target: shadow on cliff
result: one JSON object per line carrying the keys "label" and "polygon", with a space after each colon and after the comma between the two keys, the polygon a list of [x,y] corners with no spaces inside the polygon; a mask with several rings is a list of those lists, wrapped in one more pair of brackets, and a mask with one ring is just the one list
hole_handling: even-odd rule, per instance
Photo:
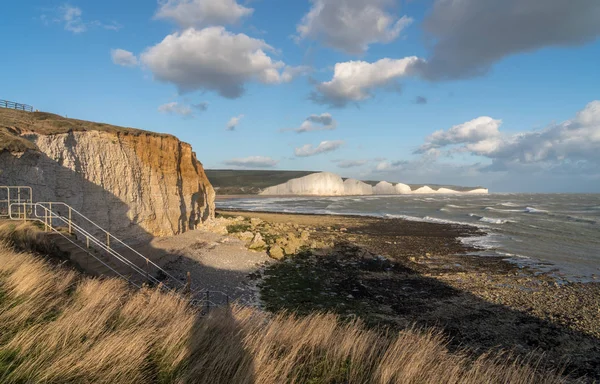
{"label": "shadow on cliff", "polygon": [[[146,275],[137,273],[130,267],[101,251],[92,251],[104,261],[110,260],[115,270],[138,284],[156,285],[156,281],[147,281],[146,276],[152,276],[169,287],[188,294],[199,312],[193,333],[187,343],[189,357],[184,382],[197,383],[253,383],[253,362],[243,345],[243,331],[233,313],[224,305],[230,301],[230,297],[211,295],[207,297],[199,280],[191,276],[192,286],[186,286],[186,275],[181,273],[169,276],[145,261],[143,257],[131,249],[145,249],[143,255],[162,268],[166,268],[167,264],[179,262],[184,255],[152,247],[151,241],[155,237],[139,225],[131,221],[127,215],[129,208],[127,203],[100,186],[90,182],[75,171],[62,166],[56,161],[39,152],[30,152],[18,159],[20,166],[27,168],[11,168],[15,163],[9,154],[0,152],[0,185],[29,186],[33,187],[33,202],[49,201],[48,196],[68,196],[61,201],[78,209],[82,200],[93,199],[97,210],[80,210],[92,222],[108,222],[106,229],[132,248],[118,243],[115,238],[110,238],[110,247],[136,264]],[[205,273],[213,275],[216,280],[229,281],[246,277],[247,272],[215,269],[187,257],[185,263],[194,263]],[[102,241],[107,235],[85,219],[72,214],[73,222]],[[195,228],[197,218],[191,215],[188,220],[182,204],[182,213],[178,227],[184,229]],[[51,168],[55,178],[47,183],[38,165],[41,161]],[[85,273],[90,273],[91,266],[85,262],[70,260],[71,266]],[[69,209],[55,204],[51,210],[67,219]],[[63,219],[54,219],[53,224],[65,234],[68,227]],[[86,248],[85,237],[79,233],[74,235],[79,245]],[[87,191],[85,196],[77,195],[78,190]],[[68,252],[63,251],[66,259],[72,259]],[[214,305],[207,310],[207,299]],[[115,273],[106,275],[116,277]],[[192,199],[200,198],[196,194]],[[54,190],[51,195],[47,190]]]}
{"label": "shadow on cliff", "polygon": [[[168,264],[181,259],[183,255],[152,247],[151,242],[154,236],[137,223],[131,220],[128,214],[130,209],[127,201],[122,200],[111,192],[89,181],[76,171],[82,167],[75,163],[75,171],[61,165],[62,159],[52,159],[42,153],[35,151],[28,151],[18,157],[7,152],[0,152],[0,185],[31,186],[33,190],[33,202],[60,202],[68,204],[94,222],[92,223],[75,213],[71,214],[73,223],[96,238],[104,246],[108,246],[135,264],[135,267],[128,266],[104,251],[97,252],[105,260],[110,260],[116,271],[126,276],[133,276],[136,282],[144,282],[146,275],[161,280],[174,288],[182,287],[188,282],[184,273],[179,273],[173,280],[144,259],[144,256],[161,268]],[[181,213],[178,223],[165,223],[171,228],[182,231],[196,228],[207,216],[197,218],[194,214],[185,212],[185,205],[189,207],[205,204],[200,193],[190,196],[190,200],[181,205]],[[214,270],[188,258],[185,262],[194,263],[225,281],[229,280],[233,277],[240,278],[247,274],[242,271]],[[64,218],[53,220],[55,226],[62,227],[64,231],[68,226],[65,221],[69,216],[68,208],[55,203],[51,209]],[[82,231],[74,232],[80,246],[87,247],[87,240]],[[100,223],[103,228],[111,233],[110,239],[95,223]],[[133,217],[136,221],[151,220],[153,217]],[[43,209],[38,209],[39,217],[43,220],[44,213]],[[144,255],[138,254],[135,250],[144,248]],[[192,276],[192,281],[197,284],[202,282]],[[81,264],[80,268],[85,271],[86,266]],[[200,290],[197,285],[191,289]],[[63,196],[59,200],[56,196]],[[211,300],[218,301],[218,297]],[[117,238],[125,243],[120,243]]]}

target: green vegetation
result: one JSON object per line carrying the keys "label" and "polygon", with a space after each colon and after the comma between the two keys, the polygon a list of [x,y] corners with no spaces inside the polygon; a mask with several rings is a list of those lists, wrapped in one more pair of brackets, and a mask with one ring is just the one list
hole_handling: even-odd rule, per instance
{"label": "green vegetation", "polygon": [[249,231],[251,228],[251,224],[241,223],[239,224],[233,224],[226,226],[228,233],[232,234],[235,233],[240,233]]}
{"label": "green vegetation", "polygon": [[314,171],[290,171],[268,170],[205,170],[207,177],[219,195],[256,194],[265,188],[284,183],[291,179],[302,177],[315,173]]}

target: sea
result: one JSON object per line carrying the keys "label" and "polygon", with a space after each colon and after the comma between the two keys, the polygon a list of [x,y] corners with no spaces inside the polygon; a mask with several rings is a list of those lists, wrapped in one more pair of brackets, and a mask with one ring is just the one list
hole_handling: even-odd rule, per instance
{"label": "sea", "polygon": [[499,256],[522,267],[532,266],[542,273],[550,273],[560,280],[570,282],[583,282],[600,281],[600,194],[490,194],[486,195],[411,195],[344,197],[253,197],[217,200],[217,208],[250,211],[370,216],[384,218],[400,218],[408,220],[475,226],[485,232],[485,236],[466,237],[461,239],[464,243],[478,248],[477,254],[481,256]]}

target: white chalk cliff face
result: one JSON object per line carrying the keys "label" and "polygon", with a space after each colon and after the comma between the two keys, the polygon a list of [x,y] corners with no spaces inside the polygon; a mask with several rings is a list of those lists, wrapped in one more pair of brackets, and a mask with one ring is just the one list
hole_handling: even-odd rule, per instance
{"label": "white chalk cliff face", "polygon": [[20,153],[0,151],[0,185],[27,185],[33,188],[35,201],[52,201],[65,202],[117,236],[125,239],[174,235],[196,227],[214,217],[214,203],[215,193],[190,145],[182,142],[173,136],[161,135],[138,131],[131,134],[120,132],[92,131],[83,131],[57,134],[38,134],[29,132],[27,136],[40,150],[28,150]]}
{"label": "white chalk cliff face", "polygon": [[361,181],[353,179],[348,179],[344,181],[345,195],[373,195],[373,190],[372,186]]}
{"label": "white chalk cliff face", "polygon": [[350,179],[343,181],[339,175],[327,172],[313,174],[300,178],[290,180],[283,184],[267,188],[260,193],[262,195],[306,195],[329,196],[352,195],[388,195],[413,194],[488,194],[488,189],[476,189],[471,191],[461,192],[446,188],[442,188],[435,190],[427,186],[424,186],[412,191],[409,185],[398,183],[395,185],[385,181],[380,182],[374,187],[361,181]]}
{"label": "white chalk cliff face", "polygon": [[307,176],[290,180],[283,184],[267,188],[261,192],[261,195],[317,195],[340,196],[345,195],[345,186],[341,177],[335,174],[327,172],[311,174]]}

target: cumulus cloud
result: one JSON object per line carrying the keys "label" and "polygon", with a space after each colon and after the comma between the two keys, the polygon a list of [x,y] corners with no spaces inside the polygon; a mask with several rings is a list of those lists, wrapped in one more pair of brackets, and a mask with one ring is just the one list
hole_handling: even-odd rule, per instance
{"label": "cumulus cloud", "polygon": [[269,157],[259,156],[252,156],[245,158],[239,158],[228,160],[223,163],[227,165],[245,168],[270,168],[276,166],[279,162]]}
{"label": "cumulus cloud", "polygon": [[174,22],[183,28],[187,28],[191,27],[202,28],[208,26],[234,24],[238,22],[243,18],[252,15],[253,9],[245,7],[239,4],[234,0],[162,0],[158,2],[160,6],[155,15],[155,19],[166,19]]}
{"label": "cumulus cloud", "polygon": [[320,115],[313,114],[308,117],[298,128],[284,129],[280,131],[284,132],[289,131],[293,131],[297,133],[303,133],[307,132],[318,131],[335,130],[337,126],[337,122],[333,118],[331,114],[327,113],[324,113]]}
{"label": "cumulus cloud", "polygon": [[226,128],[226,130],[230,131],[234,131],[239,124],[244,115],[238,115],[240,116],[232,117],[228,122]]}
{"label": "cumulus cloud", "polygon": [[334,151],[340,148],[345,142],[341,140],[337,140],[335,141],[322,141],[319,145],[315,147],[311,144],[306,144],[301,147],[295,148],[294,154],[298,157],[307,157],[329,152]]}
{"label": "cumulus cloud", "polygon": [[386,58],[372,63],[361,61],[352,61],[335,64],[333,79],[316,85],[316,90],[311,97],[315,102],[330,105],[334,107],[343,107],[352,102],[360,102],[372,97],[372,93],[375,89],[394,86],[399,79],[416,74],[416,68],[424,61],[414,56],[398,60]]}
{"label": "cumulus cloud", "polygon": [[365,52],[370,44],[377,43],[388,43],[398,38],[403,29],[412,23],[412,19],[405,16],[400,18],[390,11],[397,2],[393,0],[311,0],[312,5],[309,11],[302,19],[297,28],[297,40],[308,39],[317,40],[330,47],[351,54],[360,54]]}
{"label": "cumulus cloud", "polygon": [[346,169],[351,168],[359,167],[365,165],[370,161],[368,160],[338,160],[333,162],[337,163],[337,167]]}
{"label": "cumulus cloud", "polygon": [[519,167],[529,167],[526,169],[564,169],[574,173],[576,169],[600,173],[600,101],[593,101],[577,114],[574,118],[558,124],[553,124],[541,130],[524,132],[513,134],[504,134],[498,130],[502,122],[488,117],[482,117],[460,125],[453,127],[447,131],[439,131],[428,137],[426,142],[416,153],[439,148],[448,147],[453,150],[485,157],[492,160],[492,165],[482,168],[488,170],[507,170]]}
{"label": "cumulus cloud", "polygon": [[466,77],[482,74],[488,71],[493,64],[505,57],[523,52],[529,52],[551,46],[573,46],[592,41],[600,35],[600,2],[596,0],[504,0],[500,3],[496,0],[436,0],[431,11],[423,22],[423,28],[434,43],[432,54],[427,64],[423,66],[424,74],[427,78],[435,80]]}
{"label": "cumulus cloud", "polygon": [[193,117],[193,112],[191,107],[187,105],[176,102],[169,102],[158,107],[158,111],[162,113],[173,114],[180,115],[186,117]]}
{"label": "cumulus cloud", "polygon": [[275,61],[264,52],[274,50],[265,41],[252,38],[244,34],[234,34],[227,31],[222,27],[210,27],[200,30],[192,28],[169,35],[160,43],[146,50],[141,56],[141,60],[152,72],[157,80],[174,84],[181,93],[203,90],[214,91],[227,98],[238,98],[244,93],[246,82],[257,81],[264,84],[278,84],[289,81],[293,78],[293,67],[289,67],[280,61]]}
{"label": "cumulus cloud", "polygon": [[438,148],[454,144],[466,143],[468,148],[476,147],[482,143],[494,142],[496,138],[500,136],[499,128],[502,123],[502,120],[495,120],[490,117],[480,117],[459,125],[454,126],[446,131],[441,130],[435,132],[426,139],[426,143],[419,148],[418,153],[423,153],[434,148]]}
{"label": "cumulus cloud", "polygon": [[134,67],[138,65],[138,60],[136,56],[132,52],[121,49],[112,49],[111,52],[111,56],[113,63],[122,66],[130,67]]}

